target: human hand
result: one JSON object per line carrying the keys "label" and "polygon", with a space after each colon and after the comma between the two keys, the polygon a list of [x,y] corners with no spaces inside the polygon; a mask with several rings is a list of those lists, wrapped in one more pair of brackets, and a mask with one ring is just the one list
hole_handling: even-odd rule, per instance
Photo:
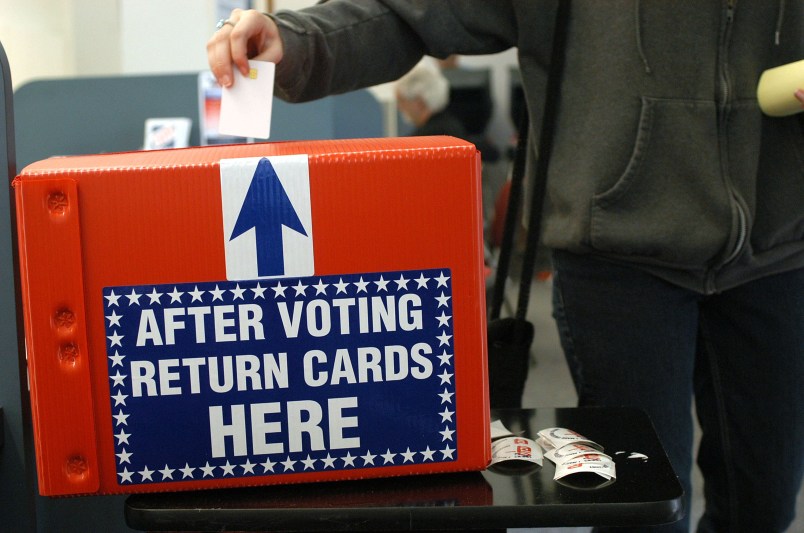
{"label": "human hand", "polygon": [[277,26],[271,18],[255,10],[234,9],[228,19],[210,38],[206,45],[209,67],[222,87],[229,87],[234,83],[233,68],[237,68],[243,75],[249,75],[248,59],[254,59],[278,63],[282,58],[284,50]]}
{"label": "human hand", "polygon": [[801,104],[802,108],[804,108],[804,89],[799,88],[795,93],[794,92],[796,98],[798,99]]}

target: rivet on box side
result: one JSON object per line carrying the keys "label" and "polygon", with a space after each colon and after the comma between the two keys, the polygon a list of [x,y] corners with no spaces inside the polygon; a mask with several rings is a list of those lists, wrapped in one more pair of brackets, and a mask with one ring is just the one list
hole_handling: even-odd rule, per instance
{"label": "rivet on box side", "polygon": [[74,482],[81,482],[88,475],[89,467],[87,460],[81,455],[73,455],[68,457],[65,464],[65,471],[69,479]]}
{"label": "rivet on box side", "polygon": [[69,206],[68,196],[63,191],[52,191],[47,198],[47,208],[51,216],[57,216],[61,217],[67,214]]}
{"label": "rivet on box side", "polygon": [[70,330],[76,325],[76,318],[75,313],[71,310],[66,308],[62,308],[57,310],[53,318],[54,325],[56,329],[66,331]]}
{"label": "rivet on box side", "polygon": [[79,351],[78,347],[75,343],[69,342],[60,346],[58,350],[58,358],[61,363],[66,366],[73,367],[77,365],[79,357]]}

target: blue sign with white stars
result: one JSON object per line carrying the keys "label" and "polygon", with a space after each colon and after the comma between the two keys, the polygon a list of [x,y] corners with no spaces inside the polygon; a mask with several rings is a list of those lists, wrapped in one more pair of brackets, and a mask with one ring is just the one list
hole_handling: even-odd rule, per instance
{"label": "blue sign with white stars", "polygon": [[449,269],[420,270],[260,280],[107,287],[103,290],[116,465],[120,485],[343,470],[455,461],[457,457],[451,274]]}

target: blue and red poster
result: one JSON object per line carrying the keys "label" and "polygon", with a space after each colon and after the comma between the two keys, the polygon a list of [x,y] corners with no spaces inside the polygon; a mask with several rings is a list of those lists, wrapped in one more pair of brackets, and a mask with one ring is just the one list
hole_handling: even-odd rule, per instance
{"label": "blue and red poster", "polygon": [[169,151],[60,158],[32,164],[15,180],[23,291],[40,489],[44,495],[139,492],[330,480],[483,469],[489,457],[484,291],[478,159],[474,146],[456,139],[435,137],[226,146]]}

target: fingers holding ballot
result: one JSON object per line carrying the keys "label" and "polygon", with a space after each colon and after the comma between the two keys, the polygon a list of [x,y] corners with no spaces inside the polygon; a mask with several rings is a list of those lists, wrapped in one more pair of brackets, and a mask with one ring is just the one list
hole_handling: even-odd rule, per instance
{"label": "fingers holding ballot", "polygon": [[221,86],[229,88],[235,83],[234,67],[245,77],[250,72],[249,59],[253,59],[275,63],[281,61],[284,51],[278,28],[273,20],[268,16],[255,10],[234,9],[229,18],[221,21],[206,45],[209,67]]}
{"label": "fingers holding ballot", "polygon": [[273,96],[274,65],[282,59],[284,48],[275,22],[268,16],[255,10],[234,9],[228,18],[219,21],[213,34],[207,43],[207,53],[210,70],[222,88],[218,131],[222,134],[251,139],[269,139]]}

